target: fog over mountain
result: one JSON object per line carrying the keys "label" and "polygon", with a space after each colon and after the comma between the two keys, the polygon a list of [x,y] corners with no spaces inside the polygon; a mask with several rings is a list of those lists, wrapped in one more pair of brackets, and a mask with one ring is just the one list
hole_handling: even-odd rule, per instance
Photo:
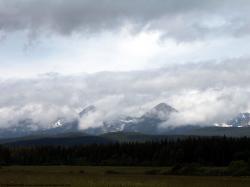
{"label": "fog over mountain", "polygon": [[250,73],[250,66],[246,59],[233,59],[227,62],[203,64],[196,64],[182,65],[149,71],[117,72],[104,72],[93,74],[83,74],[79,75],[65,76],[58,74],[49,74],[43,75],[30,79],[2,79],[0,85],[0,121],[1,127],[15,125],[19,120],[32,119],[34,123],[44,127],[48,126],[61,117],[68,118],[72,118],[77,117],[79,112],[88,105],[94,105],[99,109],[95,113],[81,120],[80,128],[96,127],[100,126],[104,120],[111,119],[121,115],[138,117],[154,106],[162,102],[167,103],[179,111],[171,116],[167,123],[176,125],[191,124],[207,125],[217,122],[224,122],[241,112],[249,112],[250,86],[249,88]]}

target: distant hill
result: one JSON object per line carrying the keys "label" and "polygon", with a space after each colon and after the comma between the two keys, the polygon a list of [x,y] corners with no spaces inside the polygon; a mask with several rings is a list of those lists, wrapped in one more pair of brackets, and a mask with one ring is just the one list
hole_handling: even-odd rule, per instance
{"label": "distant hill", "polygon": [[30,139],[18,139],[2,142],[2,144],[10,146],[73,146],[80,145],[99,144],[104,144],[113,143],[114,141],[98,136],[76,136],[72,137],[45,137],[41,138],[41,137]]}
{"label": "distant hill", "polygon": [[220,136],[237,137],[242,137],[247,136],[245,137],[250,137],[250,128],[248,127],[240,127],[242,128],[236,127],[202,127],[204,128],[199,127],[201,128],[196,128],[192,129],[182,132],[182,135],[188,135],[205,136]]}
{"label": "distant hill", "polygon": [[0,140],[0,144],[11,146],[73,146],[77,145],[100,144],[106,144],[120,142],[120,143],[125,142],[144,142],[159,141],[167,139],[170,140],[184,139],[191,136],[216,136],[239,137],[250,137],[250,128],[244,127],[246,128],[230,127],[232,128],[220,127],[188,127],[190,128],[185,128],[181,130],[171,131],[169,133],[160,135],[151,135],[133,132],[116,132],[106,133],[99,135],[90,135],[83,133],[68,133],[57,135],[53,135],[47,136],[43,135],[20,137],[22,138],[16,138],[4,139]]}
{"label": "distant hill", "polygon": [[100,135],[100,136],[108,139],[111,140],[118,142],[139,142],[156,141],[160,141],[166,139],[180,139],[185,138],[188,136],[178,135],[149,135],[140,133],[130,132],[114,132],[112,133],[108,133]]}
{"label": "distant hill", "polygon": [[72,133],[50,136],[42,136],[44,135],[36,136],[29,136],[25,137],[17,138],[4,139],[0,140],[0,144],[12,146],[60,146],[72,146],[76,145],[97,144],[105,144],[119,142],[141,142],[154,141],[158,141],[166,139],[174,139],[181,138],[179,139],[185,138],[185,136],[169,135],[148,135],[139,133],[129,132],[115,132],[111,133],[107,133],[100,135],[97,136],[93,135],[89,135],[82,133]]}

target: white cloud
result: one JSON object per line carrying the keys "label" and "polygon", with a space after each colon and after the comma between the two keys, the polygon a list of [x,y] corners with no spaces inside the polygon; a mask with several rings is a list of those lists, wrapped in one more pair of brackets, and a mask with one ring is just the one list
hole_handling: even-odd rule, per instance
{"label": "white cloud", "polygon": [[162,69],[148,71],[116,72],[106,72],[73,76],[63,76],[56,74],[50,74],[31,79],[3,79],[0,83],[0,116],[2,126],[7,125],[9,120],[30,118],[37,122],[41,122],[45,126],[63,116],[68,117],[77,116],[79,109],[85,106],[94,104],[99,110],[94,116],[90,116],[86,119],[86,123],[82,122],[82,127],[88,127],[91,125],[99,125],[103,119],[108,119],[113,118],[118,115],[126,115],[139,116],[155,105],[161,102],[166,102],[174,107],[180,112],[174,116],[171,120],[175,122],[175,125],[187,123],[200,123],[205,124],[228,119],[240,112],[249,111],[250,107],[250,94],[249,79],[250,64],[247,59],[232,59],[225,62],[215,62],[179,65]]}
{"label": "white cloud", "polygon": [[231,88],[213,89],[209,89],[201,91],[200,90],[188,91],[177,94],[171,97],[170,101],[171,100],[179,110],[179,113],[174,113],[169,120],[169,121],[162,125],[162,127],[172,125],[176,126],[177,125],[193,124],[204,125],[210,125],[216,122],[225,122],[232,118],[241,112],[250,112],[250,103],[248,102],[250,98],[250,91],[249,87],[245,88],[229,87]]}

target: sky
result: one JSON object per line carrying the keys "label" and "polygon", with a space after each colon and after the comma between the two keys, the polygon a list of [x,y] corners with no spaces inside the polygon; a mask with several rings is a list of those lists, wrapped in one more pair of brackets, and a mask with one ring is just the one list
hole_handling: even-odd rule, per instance
{"label": "sky", "polygon": [[244,0],[110,0],[0,0],[0,106],[0,126],[7,126],[15,124],[23,118],[30,118],[38,123],[46,126],[62,116],[73,116],[84,107],[91,104],[98,105],[102,113],[98,114],[91,124],[82,124],[83,129],[97,123],[102,119],[122,114],[138,116],[159,102],[169,103],[179,111],[170,121],[176,125],[190,123],[205,124],[225,121],[240,112],[250,112],[250,99],[250,53],[250,1]]}

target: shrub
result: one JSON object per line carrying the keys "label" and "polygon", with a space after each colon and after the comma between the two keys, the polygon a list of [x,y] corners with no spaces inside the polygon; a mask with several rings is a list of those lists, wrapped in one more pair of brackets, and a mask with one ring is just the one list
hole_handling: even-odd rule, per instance
{"label": "shrub", "polygon": [[230,175],[237,176],[241,176],[250,175],[250,168],[249,168],[247,163],[245,161],[241,160],[236,160],[238,161],[233,161],[229,164],[228,169],[228,174]]}
{"label": "shrub", "polygon": [[180,165],[182,164],[178,164],[172,168],[169,173],[169,174],[180,175],[201,175],[201,170],[199,166],[200,165],[194,164],[186,164]]}

